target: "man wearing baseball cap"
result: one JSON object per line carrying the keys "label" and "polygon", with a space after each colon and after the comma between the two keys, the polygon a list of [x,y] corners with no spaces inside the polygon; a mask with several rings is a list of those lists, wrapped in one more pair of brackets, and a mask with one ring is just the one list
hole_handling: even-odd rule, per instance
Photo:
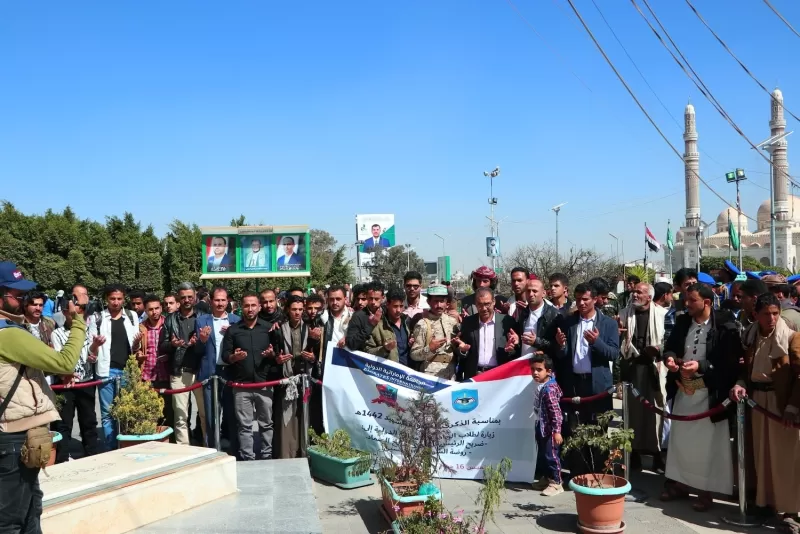
{"label": "man wearing baseball cap", "polygon": [[[0,465],[0,532],[41,532],[42,493],[39,487],[38,477],[40,468],[47,464],[52,446],[52,439],[49,433],[49,423],[61,419],[54,403],[54,395],[45,379],[45,373],[64,376],[67,383],[78,361],[85,337],[86,325],[82,313],[78,313],[74,304],[69,302],[69,311],[73,318],[68,341],[60,353],[34,337],[16,322],[20,316],[22,299],[25,293],[35,288],[37,284],[26,279],[16,265],[3,260],[0,264],[0,295],[2,299],[0,318],[0,458],[4,458]],[[89,300],[84,296],[85,303],[80,301],[79,306],[85,306]]]}

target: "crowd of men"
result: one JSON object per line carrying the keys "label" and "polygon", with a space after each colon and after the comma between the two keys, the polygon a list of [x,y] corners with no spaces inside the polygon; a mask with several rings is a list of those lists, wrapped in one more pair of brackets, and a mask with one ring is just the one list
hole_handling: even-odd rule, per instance
{"label": "crowd of men", "polygon": [[[483,266],[472,272],[472,293],[458,301],[450,285],[431,285],[423,296],[423,275],[408,271],[400,288],[385,288],[380,284],[332,286],[317,291],[268,289],[243,295],[235,304],[224,287],[198,288],[188,282],[161,298],[112,285],[104,289],[102,310],[90,310],[87,288],[77,284],[66,299],[58,297],[49,318],[45,312],[47,298],[10,263],[0,262],[4,320],[0,320],[0,451],[16,459],[31,430],[50,425],[68,439],[76,412],[85,456],[99,452],[94,397],[98,396],[105,449],[116,447],[116,425],[110,413],[116,377],[121,377],[129,355],[135,354],[144,378],[158,389],[183,389],[215,375],[239,384],[282,380],[281,385],[257,389],[221,387],[215,404],[210,382],[195,391],[164,395],[164,424],[173,427],[175,443],[212,445],[218,432],[225,449],[242,461],[298,457],[302,424],[323,432],[321,392],[316,385],[310,399],[309,420],[303,422],[298,377],[306,375],[323,380],[325,354],[331,345],[373,354],[438,378],[464,381],[519,357],[532,357],[552,413],[554,394],[582,398],[611,390],[619,378],[632,384],[640,397],[668,413],[695,415],[713,410],[725,400],[750,397],[782,419],[782,424],[753,411],[748,429],[748,489],[756,506],[783,514],[789,529],[797,528],[796,514],[800,509],[800,432],[792,426],[800,423],[800,336],[793,335],[800,325],[797,290],[778,274],[720,285],[707,274],[681,268],[672,280],[658,279],[652,285],[629,276],[625,292],[615,296],[606,280],[597,278],[570,288],[569,278],[556,272],[543,281],[522,267],[510,271],[512,294],[507,298],[497,294],[498,274]],[[713,411],[713,416],[690,422],[665,420],[632,401],[629,424],[635,431],[633,469],[642,469],[642,457],[652,457],[652,469],[666,475],[663,500],[683,499],[695,493],[694,509],[708,511],[714,495],[732,495],[735,480],[730,411]],[[612,407],[611,396],[598,401],[571,405],[546,425],[547,496],[562,492],[558,448],[576,424],[589,422]],[[0,521],[22,526],[33,519],[19,511],[42,506],[33,465],[0,466]],[[74,384],[111,378],[97,388],[67,388],[60,408],[54,406],[48,382]],[[599,470],[578,453],[564,459],[571,476]],[[9,483],[21,470],[28,475],[24,492]],[[69,446],[58,447],[58,462],[69,460]],[[197,420],[194,436],[191,430],[193,405]]]}

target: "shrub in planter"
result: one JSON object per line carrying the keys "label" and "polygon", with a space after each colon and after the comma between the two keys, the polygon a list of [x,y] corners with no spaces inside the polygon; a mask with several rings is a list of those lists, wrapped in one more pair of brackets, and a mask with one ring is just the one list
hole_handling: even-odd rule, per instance
{"label": "shrub in planter", "polygon": [[394,406],[391,417],[397,429],[392,436],[387,436],[381,440],[382,455],[378,460],[378,476],[381,481],[384,510],[393,521],[396,517],[423,511],[425,503],[429,496],[439,500],[442,496],[431,481],[440,468],[452,473],[455,471],[440,459],[451,437],[449,421],[443,415],[441,406],[432,395],[422,392],[405,407]]}
{"label": "shrub in planter", "polygon": [[162,416],[164,401],[152,387],[149,382],[142,380],[141,370],[135,355],[131,355],[126,364],[123,377],[123,386],[112,404],[110,411],[112,417],[117,420],[120,426],[120,432],[117,438],[120,447],[125,447],[148,441],[168,441],[173,429],[166,426],[159,426]]}
{"label": "shrub in planter", "polygon": [[338,429],[331,435],[324,433],[318,436],[313,429],[309,429],[309,434],[312,444],[308,449],[312,476],[333,484],[344,489],[350,489],[370,485],[374,483],[370,476],[369,470],[372,464],[372,454],[353,448],[349,434],[344,429]]}
{"label": "shrub in planter", "polygon": [[598,415],[596,424],[583,424],[578,426],[563,448],[562,456],[573,450],[579,453],[587,465],[593,466],[602,458],[595,458],[595,452],[599,452],[604,459],[602,472],[574,476],[569,484],[575,495],[579,526],[583,532],[592,533],[600,531],[609,534],[623,531],[624,497],[632,488],[625,478],[615,475],[615,466],[620,465],[623,457],[623,451],[631,452],[634,433],[632,429],[615,429],[609,432],[609,426],[615,415],[612,410]]}
{"label": "shrub in planter", "polygon": [[490,465],[485,467],[483,484],[475,503],[481,508],[481,516],[477,518],[470,515],[463,515],[464,510],[457,510],[455,513],[444,508],[440,500],[430,497],[425,501],[422,510],[405,516],[398,516],[392,523],[392,529],[395,533],[416,534],[463,534],[486,533],[485,527],[487,520],[493,519],[495,511],[499,506],[504,488],[507,475],[510,471],[512,463],[510,459],[504,458],[497,467]]}

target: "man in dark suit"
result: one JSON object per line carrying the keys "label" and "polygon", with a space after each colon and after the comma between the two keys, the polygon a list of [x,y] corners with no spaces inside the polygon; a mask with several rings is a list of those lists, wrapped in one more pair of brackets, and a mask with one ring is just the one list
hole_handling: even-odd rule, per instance
{"label": "man in dark suit", "polygon": [[364,241],[363,248],[363,252],[369,252],[377,246],[384,248],[389,248],[391,245],[388,239],[384,237],[381,237],[381,227],[377,224],[373,224],[371,228],[372,237]]}
{"label": "man in dark suit", "polygon": [[513,359],[519,339],[513,330],[515,323],[511,317],[495,312],[494,307],[494,296],[491,290],[487,288],[479,288],[475,294],[475,305],[478,310],[476,314],[466,317],[461,324],[461,332],[457,346],[460,353],[459,370],[456,377],[460,381],[467,380],[482,372],[486,371]]}
{"label": "man in dark suit", "polygon": [[[561,320],[556,332],[556,340],[561,349],[556,354],[556,378],[566,397],[586,397],[609,390],[614,384],[609,364],[618,359],[620,353],[618,324],[615,320],[604,315],[596,310],[596,293],[594,288],[587,284],[579,284],[575,289],[574,294],[577,311]],[[569,427],[594,421],[596,414],[613,409],[612,398],[610,396],[593,402],[572,406],[568,415]],[[594,454],[600,462],[597,466],[587,466],[580,459],[580,454],[569,459],[571,475],[595,472],[603,467],[601,455]]]}
{"label": "man in dark suit", "polygon": [[[234,314],[225,312],[229,302],[228,291],[222,287],[212,289],[212,309],[210,314],[202,314],[197,317],[195,326],[199,349],[202,354],[197,380],[202,381],[213,375],[228,378],[226,371],[227,364],[221,358],[222,341],[229,326],[235,324],[240,321],[240,317]],[[229,388],[222,388],[220,383],[218,390],[219,397],[217,405],[222,407],[223,422],[227,428],[228,439],[233,451],[237,451],[235,418],[233,402],[233,391]],[[207,438],[206,446],[215,447],[214,438],[216,432],[212,393],[212,385],[210,381],[204,387],[203,392],[206,418]]]}
{"label": "man in dark suit", "polygon": [[561,318],[561,314],[556,308],[545,301],[546,292],[542,281],[536,279],[526,281],[525,297],[527,301],[527,307],[517,310],[518,319],[515,326],[515,331],[521,340],[517,354],[523,356],[537,352],[542,352],[554,361],[560,348],[555,339],[557,325]]}
{"label": "man in dark suit", "polygon": [[214,236],[211,243],[212,249],[212,254],[207,259],[207,272],[226,272],[234,270],[234,255],[229,255],[227,249],[227,239],[222,236]]}
{"label": "man in dark suit", "polygon": [[[294,238],[287,236],[283,238],[282,243],[285,253],[277,259],[277,264],[279,268],[292,266],[305,267],[305,261],[304,257],[295,253],[295,248],[296,244]],[[285,270],[291,270],[290,268]]]}

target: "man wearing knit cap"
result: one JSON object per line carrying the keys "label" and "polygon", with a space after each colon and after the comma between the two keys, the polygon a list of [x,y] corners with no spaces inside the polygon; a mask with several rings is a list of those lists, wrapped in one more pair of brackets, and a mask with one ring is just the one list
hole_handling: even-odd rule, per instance
{"label": "man wearing knit cap", "polygon": [[[495,292],[497,284],[497,277],[495,272],[490,267],[482,266],[471,273],[473,291],[481,287],[486,287]],[[475,298],[474,294],[462,297],[462,316],[466,317],[474,314],[478,311],[475,305]],[[495,296],[495,308],[500,309],[504,303],[503,297]]]}
{"label": "man wearing knit cap", "polygon": [[459,348],[465,353],[470,347],[460,341],[456,335],[458,321],[446,313],[448,292],[446,287],[442,285],[433,285],[428,288],[428,301],[429,309],[414,327],[413,334],[413,342],[410,355],[412,360],[421,362],[420,370],[425,373],[450,380],[454,378],[456,366],[455,349]]}

